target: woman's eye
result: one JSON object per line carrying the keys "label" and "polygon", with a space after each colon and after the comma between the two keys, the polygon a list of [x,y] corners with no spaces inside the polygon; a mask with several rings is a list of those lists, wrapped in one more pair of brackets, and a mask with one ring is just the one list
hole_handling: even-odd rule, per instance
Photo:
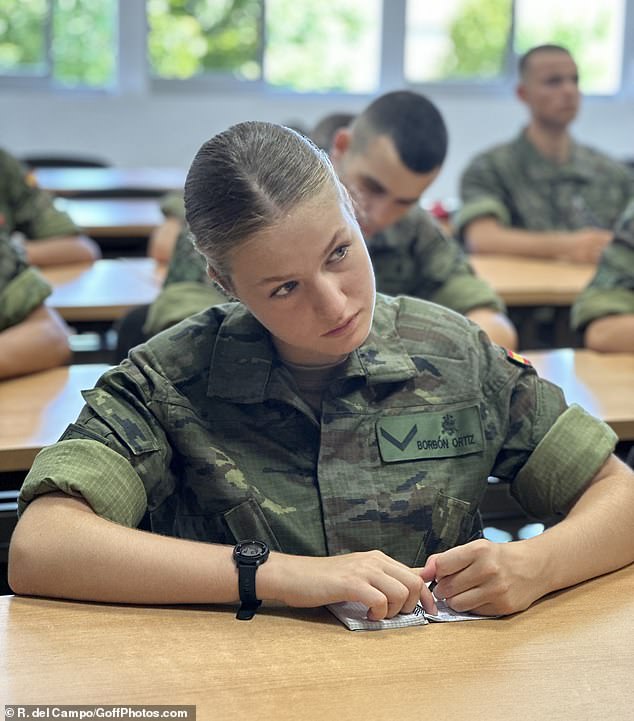
{"label": "woman's eye", "polygon": [[330,258],[333,262],[338,262],[344,259],[347,255],[349,251],[350,246],[346,244],[339,247],[334,250]]}
{"label": "woman's eye", "polygon": [[284,297],[290,294],[297,285],[297,281],[290,281],[285,283],[277,288],[271,293],[271,297]]}

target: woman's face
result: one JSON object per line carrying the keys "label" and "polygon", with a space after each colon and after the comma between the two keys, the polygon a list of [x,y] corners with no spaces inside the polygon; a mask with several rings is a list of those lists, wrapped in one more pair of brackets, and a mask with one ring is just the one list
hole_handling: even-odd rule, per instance
{"label": "woman's face", "polygon": [[279,223],[259,233],[235,250],[230,256],[232,292],[271,333],[277,349],[283,359],[299,364],[318,365],[337,362],[363,343],[367,337],[372,323],[375,298],[374,275],[366,246],[352,212],[334,190],[327,189],[318,197],[295,206]]}

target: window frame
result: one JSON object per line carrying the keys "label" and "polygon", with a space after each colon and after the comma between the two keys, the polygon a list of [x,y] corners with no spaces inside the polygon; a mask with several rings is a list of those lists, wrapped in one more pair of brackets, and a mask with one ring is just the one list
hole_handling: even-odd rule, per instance
{"label": "window frame", "polygon": [[[185,79],[158,78],[151,75],[147,51],[148,25],[145,0],[116,0],[118,16],[117,39],[117,64],[113,86],[105,88],[82,87],[68,88],[56,84],[51,73],[51,45],[52,21],[49,1],[49,13],[46,24],[46,49],[47,73],[39,76],[0,75],[0,89],[39,91],[56,94],[89,95],[154,95],[158,97],[170,94],[189,95],[202,93],[260,97],[340,98],[345,99],[371,97],[395,88],[405,87],[425,93],[436,93],[451,97],[504,97],[514,90],[517,80],[516,71],[518,56],[513,50],[514,16],[512,20],[501,75],[493,80],[472,81],[406,82],[404,65],[406,0],[382,0],[379,71],[378,86],[373,93],[356,93],[343,91],[305,92],[271,86],[262,78],[251,80],[236,79],[227,73],[212,74]],[[618,91],[612,95],[585,94],[586,99],[599,98],[603,100],[621,100],[634,98],[634,0],[625,0],[623,51],[621,59],[621,83]],[[264,57],[266,17],[266,0],[263,1],[260,52],[259,62],[263,63]]]}

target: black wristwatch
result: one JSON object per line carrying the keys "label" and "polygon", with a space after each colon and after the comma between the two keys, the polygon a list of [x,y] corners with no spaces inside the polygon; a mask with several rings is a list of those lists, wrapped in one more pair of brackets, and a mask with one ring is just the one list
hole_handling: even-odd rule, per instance
{"label": "black wristwatch", "polygon": [[235,617],[240,620],[251,620],[262,602],[256,598],[256,569],[268,559],[270,551],[266,543],[256,540],[240,541],[234,548],[233,557],[238,568],[239,580],[239,592],[241,605]]}

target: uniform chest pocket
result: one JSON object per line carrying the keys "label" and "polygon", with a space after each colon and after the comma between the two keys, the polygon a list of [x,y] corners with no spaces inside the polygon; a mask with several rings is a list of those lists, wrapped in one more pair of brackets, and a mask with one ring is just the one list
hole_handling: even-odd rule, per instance
{"label": "uniform chest pocket", "polygon": [[[470,540],[473,535],[475,525],[479,526],[479,517],[472,513],[468,502],[447,495],[440,491],[435,491],[428,524],[413,562],[412,566],[422,566],[430,555],[440,553]],[[428,493],[434,489],[425,489]]]}

